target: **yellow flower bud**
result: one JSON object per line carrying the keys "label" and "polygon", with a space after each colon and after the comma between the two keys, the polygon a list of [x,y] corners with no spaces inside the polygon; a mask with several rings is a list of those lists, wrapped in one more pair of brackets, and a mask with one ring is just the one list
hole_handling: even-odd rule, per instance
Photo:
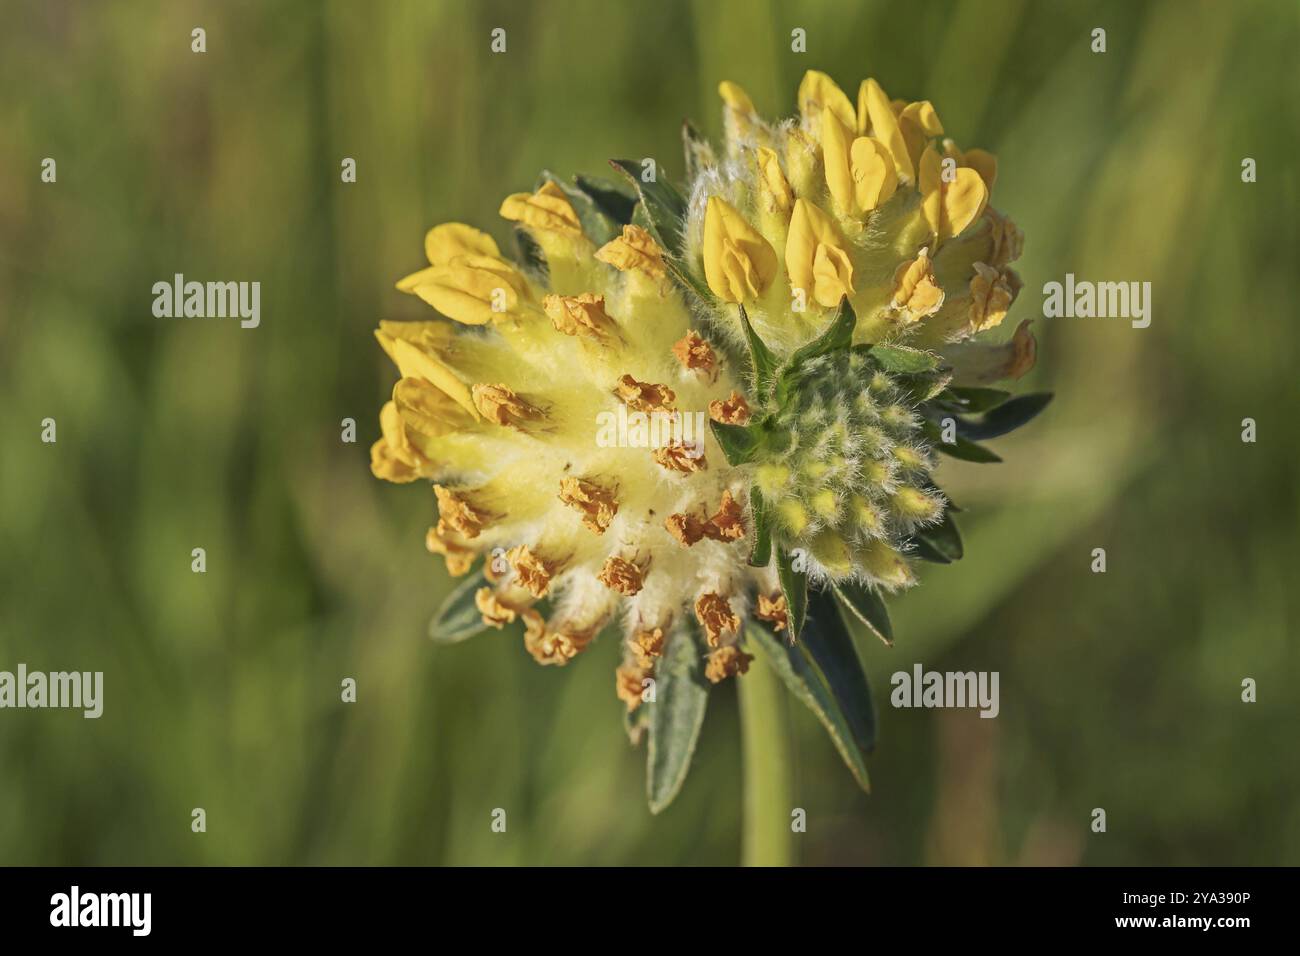
{"label": "yellow flower bud", "polygon": [[995,327],[1004,319],[1021,286],[1020,279],[1014,271],[1007,269],[997,269],[978,261],[974,266],[976,272],[969,285],[972,300],[969,311],[970,331],[976,333]]}
{"label": "yellow flower bud", "polygon": [[813,203],[800,198],[795,205],[786,247],[786,264],[792,287],[801,289],[822,307],[829,308],[837,306],[843,296],[853,294],[852,278],[853,268],[844,242],[830,217]]}
{"label": "yellow flower bud", "polygon": [[467,255],[457,257],[446,265],[435,266],[416,274],[421,279],[409,289],[444,315],[462,324],[481,325],[514,314],[517,318],[521,302],[529,297],[527,282],[513,266],[502,260],[488,256]]}
{"label": "yellow flower bud", "polygon": [[553,181],[549,180],[534,194],[522,193],[513,194],[504,200],[500,209],[500,215],[507,220],[518,222],[531,228],[574,236],[582,236],[582,231],[579,219],[563,190]]}
{"label": "yellow flower bud", "polygon": [[855,121],[853,107],[847,96],[839,86],[824,72],[809,70],[805,74],[800,84],[797,96],[799,108],[806,125],[815,120],[820,120],[824,109],[829,108],[844,126],[852,128]]}
{"label": "yellow flower bud", "polygon": [[755,299],[771,285],[777,269],[777,256],[765,238],[747,222],[737,210],[721,198],[714,196],[709,198],[705,214],[703,255],[706,280],[711,292],[726,301],[740,303]]}
{"label": "yellow flower bud", "polygon": [[926,147],[921,159],[918,185],[922,196],[922,209],[927,221],[940,243],[961,233],[982,211],[988,199],[988,189],[979,174],[970,168],[958,167],[953,170],[952,182],[944,182],[942,161],[934,146]]}
{"label": "yellow flower bud", "polygon": [[892,156],[899,179],[910,184],[915,177],[914,168],[908,153],[906,142],[900,129],[898,118],[889,99],[875,79],[867,79],[861,84],[858,97],[857,124],[858,132],[879,140]]}
{"label": "yellow flower bud", "polygon": [[459,256],[485,256],[495,258],[501,258],[498,246],[491,236],[469,225],[454,222],[440,225],[429,230],[425,238],[425,251],[430,264],[434,266],[446,265]]}
{"label": "yellow flower bud", "polygon": [[392,401],[408,429],[425,436],[435,438],[455,431],[472,423],[473,419],[449,395],[422,378],[409,377],[399,379],[393,390]]}
{"label": "yellow flower bud", "polygon": [[786,142],[785,158],[789,184],[796,195],[807,195],[816,191],[819,174],[820,152],[816,143],[801,130],[796,128],[789,130]]}
{"label": "yellow flower bud", "polygon": [[394,402],[389,400],[381,409],[380,422],[382,437],[371,446],[371,469],[375,477],[395,483],[411,482],[428,473],[430,462],[412,444],[408,435],[406,425]]}

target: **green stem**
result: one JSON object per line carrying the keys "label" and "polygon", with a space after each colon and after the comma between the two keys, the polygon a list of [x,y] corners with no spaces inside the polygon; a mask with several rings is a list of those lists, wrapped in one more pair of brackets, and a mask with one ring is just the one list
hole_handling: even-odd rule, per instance
{"label": "green stem", "polygon": [[742,843],[742,863],[747,866],[789,866],[794,860],[792,828],[793,792],[785,693],[779,678],[760,655],[755,657],[747,673],[738,677],[738,687],[743,755],[743,779],[744,797]]}

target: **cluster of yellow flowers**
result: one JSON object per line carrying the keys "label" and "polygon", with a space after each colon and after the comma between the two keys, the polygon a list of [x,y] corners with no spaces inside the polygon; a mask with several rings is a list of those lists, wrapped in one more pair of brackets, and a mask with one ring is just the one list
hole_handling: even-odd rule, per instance
{"label": "cluster of yellow flowers", "polygon": [[[779,358],[821,335],[846,297],[858,319],[853,342],[938,349],[999,324],[1021,285],[1008,264],[1018,256],[1022,239],[1014,225],[987,205],[998,167],[991,154],[952,145],[930,103],[891,101],[873,79],[863,83],[855,106],[825,73],[809,72],[798,90],[799,118],[766,124],[737,85],[723,82],[725,154],[698,143],[675,250],[644,218],[615,222],[589,215],[579,191],[547,178],[535,192],[508,196],[499,211],[524,238],[521,263],[509,261],[489,235],[459,222],[437,226],[425,238],[428,265],[397,283],[452,321],[381,322],[376,337],[401,374],[380,414],[382,437],[371,450],[372,471],[386,481],[432,480],[439,514],[425,541],[455,576],[468,574],[479,556],[485,557],[474,601],[486,627],[523,623],[525,649],[540,663],[563,665],[584,649],[607,624],[619,620],[625,649],[615,688],[632,711],[670,641],[681,639],[688,624],[704,637],[707,677],[714,682],[745,671],[750,659],[739,644],[744,620],[755,616],[782,630],[788,611],[774,567],[749,565],[754,525],[751,494],[762,466],[731,465],[716,447],[670,442],[654,449],[596,442],[596,416],[621,406],[639,413],[704,411],[714,422],[743,427],[763,406],[745,356],[741,310]],[[886,508],[914,510],[909,522],[936,519],[943,501],[906,484],[903,477],[929,464],[924,444],[882,444],[890,459],[850,468],[873,475]],[[812,572],[890,587],[911,582],[910,573],[883,580],[846,552],[843,568],[811,567]],[[914,431],[914,415],[891,396],[882,409],[856,398],[859,419],[894,415],[887,428]],[[1019,335],[1011,359],[985,360],[984,378],[1023,373],[1033,354]],[[782,464],[795,496],[816,462]],[[882,537],[890,562],[906,565],[905,545]],[[877,372],[875,396],[894,393]],[[826,507],[835,510],[842,495],[831,485]]]}

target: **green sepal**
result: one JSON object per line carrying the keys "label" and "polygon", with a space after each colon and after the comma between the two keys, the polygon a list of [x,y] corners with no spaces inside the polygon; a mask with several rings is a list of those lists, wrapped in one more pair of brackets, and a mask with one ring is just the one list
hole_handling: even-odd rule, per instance
{"label": "green sepal", "polygon": [[887,608],[878,591],[867,585],[846,581],[833,585],[834,591],[844,609],[868,628],[868,630],[887,645],[892,647],[894,640],[892,625]]}
{"label": "green sepal", "polygon": [[764,660],[778,675],[797,699],[809,708],[823,726],[854,778],[864,791],[870,792],[870,783],[864,752],[858,747],[849,721],[823,675],[818,670],[803,644],[789,646],[764,627],[752,621],[746,628],[747,642],[763,656]]}
{"label": "green sepal", "polygon": [[802,346],[792,354],[782,370],[778,380],[776,397],[778,404],[784,405],[790,395],[797,387],[803,366],[816,359],[837,351],[846,351],[851,348],[853,335],[857,322],[857,317],[847,297],[843,297],[835,317],[820,336]]}
{"label": "green sepal", "polygon": [[648,708],[647,799],[651,812],[657,814],[669,805],[679,792],[687,775],[703,722],[710,686],[704,675],[704,656],[706,649],[693,620],[688,619],[670,637],[663,657],[656,668],[654,701],[642,704],[642,708]]}
{"label": "green sepal", "polygon": [[898,374],[915,374],[931,372],[937,369],[941,363],[937,355],[925,351],[899,346],[874,345],[872,346],[858,346],[871,356],[881,368],[888,372]]}
{"label": "green sepal", "polygon": [[749,564],[754,567],[767,567],[771,560],[772,545],[770,519],[766,505],[757,487],[751,487],[750,496],[753,543],[749,558]]}
{"label": "green sepal", "polygon": [[760,402],[765,400],[775,379],[778,363],[776,356],[761,339],[751,325],[743,305],[738,305],[740,322],[749,347],[754,379],[753,384],[754,390]]}
{"label": "green sepal", "polygon": [[750,425],[746,426],[733,425],[711,420],[710,425],[714,436],[729,464],[736,466],[749,463],[754,460],[762,446],[763,434],[757,426]]}
{"label": "green sepal", "polygon": [[792,643],[798,640],[806,619],[808,603],[808,584],[806,572],[795,568],[793,556],[783,548],[777,545],[777,568],[779,582],[786,601],[788,638]]}

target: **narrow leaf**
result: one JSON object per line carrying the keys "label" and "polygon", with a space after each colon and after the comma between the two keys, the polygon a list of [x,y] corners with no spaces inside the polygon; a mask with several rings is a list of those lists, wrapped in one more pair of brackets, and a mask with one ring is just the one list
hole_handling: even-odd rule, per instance
{"label": "narrow leaf", "polygon": [[892,624],[885,604],[878,591],[866,585],[849,582],[834,585],[835,593],[846,610],[869,629],[872,633],[887,645],[892,646],[894,639]]}
{"label": "narrow leaf", "polygon": [[846,718],[856,744],[865,753],[872,752],[876,741],[876,722],[869,684],[838,603],[829,588],[811,593],[809,621],[802,640],[808,652],[820,670]]}
{"label": "narrow leaf", "polygon": [[922,423],[922,432],[935,446],[937,450],[947,455],[961,460],[979,463],[997,463],[1003,461],[1000,457],[985,447],[958,435],[953,443],[942,441],[942,432],[940,424],[931,420]]}
{"label": "narrow leaf", "polygon": [[945,509],[942,519],[938,524],[919,529],[913,534],[919,546],[922,542],[939,555],[942,564],[962,559],[964,552],[964,548],[959,529],[950,510]]}
{"label": "narrow leaf", "polygon": [[777,562],[778,578],[786,601],[789,639],[793,643],[797,641],[806,619],[808,599],[808,585],[806,573],[802,568],[796,568],[796,558],[783,548],[777,547]]}
{"label": "narrow leaf", "polygon": [[641,705],[649,708],[649,739],[647,751],[647,797],[651,812],[657,814],[669,805],[679,792],[687,775],[703,721],[710,686],[703,674],[703,645],[697,635],[694,623],[689,621],[672,635],[656,673],[655,702]]}
{"label": "narrow leaf", "polygon": [[820,674],[802,645],[788,646],[767,629],[756,623],[752,623],[745,629],[749,645],[763,655],[764,660],[781,678],[793,695],[810,709],[827,731],[834,745],[857,782],[864,791],[870,792],[870,782],[864,754],[857,745],[848,719],[840,707],[825,678]]}
{"label": "narrow leaf", "polygon": [[1012,398],[975,418],[957,418],[957,431],[959,435],[972,440],[986,440],[1006,434],[1022,426],[1034,418],[1049,404],[1053,397],[1052,393],[1031,393]]}

